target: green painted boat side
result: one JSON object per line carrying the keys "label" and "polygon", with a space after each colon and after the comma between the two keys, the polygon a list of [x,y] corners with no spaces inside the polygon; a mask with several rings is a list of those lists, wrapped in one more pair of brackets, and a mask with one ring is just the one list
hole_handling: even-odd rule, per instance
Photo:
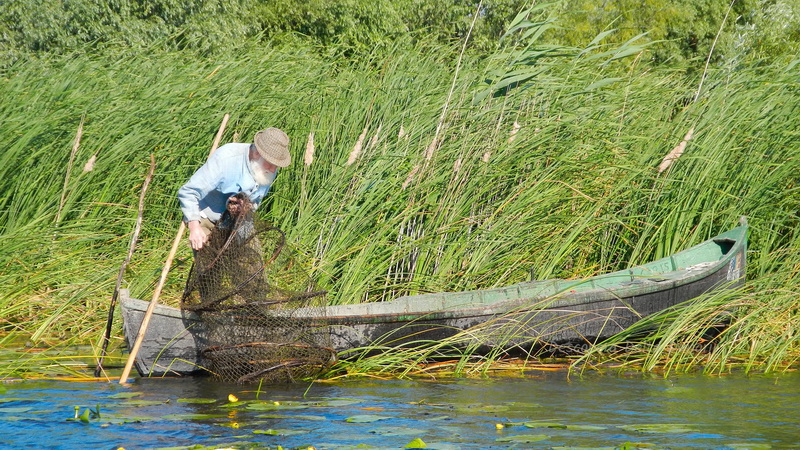
{"label": "green painted boat side", "polygon": [[[742,285],[745,275],[748,225],[743,217],[740,225],[691,248],[643,265],[586,279],[529,281],[504,287],[472,291],[405,296],[386,302],[339,305],[306,310],[302,318],[319,324],[320,339],[328,341],[338,352],[370,346],[399,346],[424,341],[441,341],[469,328],[472,341],[464,341],[464,345],[476,345],[485,349],[524,351],[545,346],[579,349],[618,333],[644,317],[692,299],[708,291]],[[203,372],[205,364],[200,350],[205,347],[205,326],[196,314],[161,305],[156,307],[143,343],[136,358],[136,368],[142,376],[180,375]],[[130,347],[137,334],[148,302],[131,298],[124,289],[121,294],[124,333]]]}

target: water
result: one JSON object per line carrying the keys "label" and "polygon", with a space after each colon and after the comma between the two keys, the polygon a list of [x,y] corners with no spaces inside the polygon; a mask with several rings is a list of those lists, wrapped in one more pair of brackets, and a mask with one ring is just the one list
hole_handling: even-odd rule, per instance
{"label": "water", "polygon": [[[253,387],[214,383],[206,379],[139,379],[127,387],[112,383],[80,383],[60,381],[27,381],[0,385],[0,448],[160,448],[199,445],[214,447],[238,446],[344,448],[401,448],[419,438],[430,448],[495,448],[618,447],[627,442],[674,448],[784,448],[800,444],[800,373],[772,376],[684,376],[650,379],[595,375],[569,381],[565,373],[532,372],[524,377],[433,381],[353,381],[270,387],[257,394]],[[74,419],[76,405],[80,414],[99,404],[100,418],[89,418],[87,423]],[[229,403],[228,394],[238,395],[239,403]]]}

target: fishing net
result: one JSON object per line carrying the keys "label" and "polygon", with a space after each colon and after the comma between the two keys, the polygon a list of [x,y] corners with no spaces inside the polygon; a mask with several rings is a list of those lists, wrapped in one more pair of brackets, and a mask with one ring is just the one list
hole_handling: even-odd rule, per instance
{"label": "fishing net", "polygon": [[330,337],[321,326],[325,291],[316,290],[302,263],[299,253],[288,247],[283,231],[255,218],[248,199],[241,194],[230,201],[227,210],[202,249],[196,252],[194,262],[182,298],[182,309],[197,312],[208,330],[202,351],[212,373],[223,381],[242,383],[261,382],[273,383],[288,382],[313,376],[331,365],[336,357],[330,345]]}

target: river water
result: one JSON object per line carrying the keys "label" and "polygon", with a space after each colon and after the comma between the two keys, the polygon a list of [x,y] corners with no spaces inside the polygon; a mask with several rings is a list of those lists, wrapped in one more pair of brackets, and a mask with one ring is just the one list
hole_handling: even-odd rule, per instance
{"label": "river water", "polygon": [[179,448],[198,445],[214,448],[333,448],[402,448],[410,444],[442,449],[469,448],[613,448],[632,444],[654,448],[783,448],[800,446],[800,373],[765,376],[673,376],[666,378],[591,374],[582,378],[562,372],[531,372],[522,377],[425,381],[382,381],[364,380],[262,387],[222,384],[206,379],[138,379],[127,387],[112,383],[51,381],[25,381],[0,384],[0,448],[97,448],[102,449]]}

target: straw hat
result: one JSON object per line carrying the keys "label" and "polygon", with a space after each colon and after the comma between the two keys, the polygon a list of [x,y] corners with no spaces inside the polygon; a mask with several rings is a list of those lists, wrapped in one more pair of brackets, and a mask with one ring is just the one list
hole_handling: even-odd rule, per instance
{"label": "straw hat", "polygon": [[273,127],[257,132],[254,139],[254,143],[259,154],[267,161],[278,167],[287,167],[291,161],[291,157],[288,149],[289,139],[286,133],[279,129]]}

